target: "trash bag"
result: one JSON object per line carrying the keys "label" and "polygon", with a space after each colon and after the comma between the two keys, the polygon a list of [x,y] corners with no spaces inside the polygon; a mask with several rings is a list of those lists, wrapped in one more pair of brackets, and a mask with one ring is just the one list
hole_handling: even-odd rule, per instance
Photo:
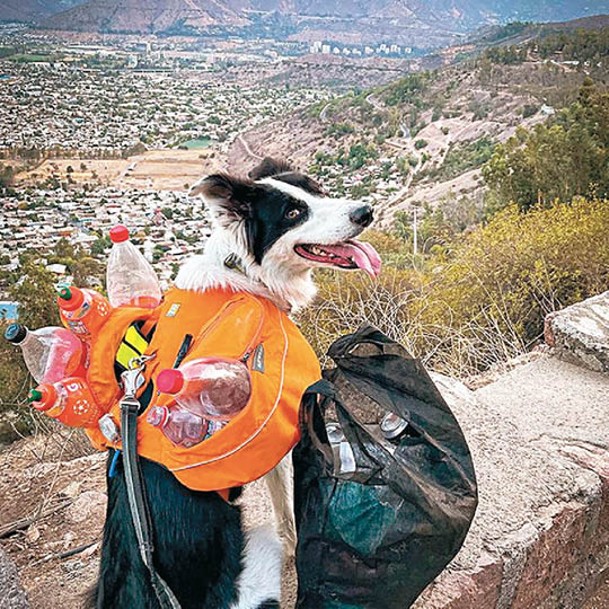
{"label": "trash bag", "polygon": [[434,578],[445,568],[461,548],[477,507],[476,479],[468,446],[459,425],[421,363],[375,328],[368,326],[335,342],[328,351],[337,368],[324,372],[324,379],[307,389],[301,408],[301,440],[293,452],[295,475],[295,506],[298,537],[296,564],[298,579],[297,609],[407,609]]}

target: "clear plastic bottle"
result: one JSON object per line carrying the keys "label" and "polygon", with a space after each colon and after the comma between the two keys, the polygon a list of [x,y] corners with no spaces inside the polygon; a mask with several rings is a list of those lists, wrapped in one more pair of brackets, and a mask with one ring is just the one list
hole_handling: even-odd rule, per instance
{"label": "clear plastic bottle", "polygon": [[134,306],[146,308],[154,308],[160,304],[162,297],[162,293],[156,273],[141,253],[129,240],[129,231],[124,225],[117,225],[110,230],[110,239],[114,243],[108,259],[106,284],[109,302],[112,307],[129,306]]}
{"label": "clear plastic bottle", "polygon": [[210,422],[191,412],[178,408],[169,408],[161,406],[155,406],[149,412],[147,416],[147,421],[152,425],[160,428],[165,436],[175,445],[189,448],[201,442],[208,436],[209,426]]}
{"label": "clear plastic bottle", "polygon": [[350,474],[356,471],[356,465],[355,456],[351,445],[347,440],[342,429],[338,423],[329,421],[326,425],[326,431],[334,456],[334,469],[336,474]]}
{"label": "clear plastic bottle", "polygon": [[96,425],[99,419],[104,413],[91,391],[87,383],[83,378],[69,377],[53,384],[47,383],[40,384],[36,389],[31,390],[29,400],[34,408],[54,418],[67,425],[75,427],[90,427]]}
{"label": "clear plastic bottle", "polygon": [[88,341],[97,334],[106,321],[112,310],[108,300],[101,294],[93,290],[74,287],[67,287],[60,290],[57,300],[62,322],[67,328],[76,334],[81,340]]}
{"label": "clear plastic bottle", "polygon": [[7,327],[4,336],[10,342],[21,347],[26,366],[37,383],[54,383],[68,376],[75,376],[84,375],[87,357],[87,348],[73,333],[64,328],[51,326],[31,331],[21,324],[12,324]]}
{"label": "clear plastic bottle", "polygon": [[251,393],[251,381],[249,372],[245,364],[237,360],[210,357],[192,360],[175,369],[166,369],[160,372],[156,380],[157,389],[162,392],[174,395],[176,401],[182,408],[206,419],[214,421],[226,421],[237,415],[248,403]]}

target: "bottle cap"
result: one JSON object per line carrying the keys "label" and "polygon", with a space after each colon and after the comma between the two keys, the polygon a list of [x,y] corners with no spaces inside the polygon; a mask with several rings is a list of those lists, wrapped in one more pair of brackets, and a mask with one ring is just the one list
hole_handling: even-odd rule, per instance
{"label": "bottle cap", "polygon": [[38,402],[42,400],[43,399],[43,395],[41,391],[37,389],[32,389],[29,394],[28,397],[28,402],[32,402],[34,401]]}
{"label": "bottle cap", "polygon": [[155,406],[150,411],[147,416],[147,422],[156,427],[163,427],[167,421],[169,415],[169,411],[167,407]]}
{"label": "bottle cap", "polygon": [[54,386],[45,384],[42,384],[35,389],[31,389],[28,399],[32,406],[38,410],[43,412],[49,410],[55,403],[57,399],[57,392]]}
{"label": "bottle cap", "polygon": [[406,429],[409,422],[392,412],[388,412],[381,422],[380,425],[381,430],[385,438],[390,440],[398,438]]}
{"label": "bottle cap", "polygon": [[122,225],[115,225],[109,232],[110,239],[114,243],[120,243],[129,240],[129,231],[126,226]]}
{"label": "bottle cap", "polygon": [[64,287],[59,292],[57,302],[60,309],[71,311],[75,310],[81,306],[84,301],[84,293],[79,288],[73,287]]}
{"label": "bottle cap", "polygon": [[19,344],[24,340],[27,335],[28,330],[24,325],[16,323],[9,325],[6,329],[4,335],[5,339],[10,342],[14,344]]}
{"label": "bottle cap", "polygon": [[157,389],[163,393],[174,394],[178,393],[184,387],[184,377],[182,372],[177,369],[166,369],[161,371],[157,377]]}

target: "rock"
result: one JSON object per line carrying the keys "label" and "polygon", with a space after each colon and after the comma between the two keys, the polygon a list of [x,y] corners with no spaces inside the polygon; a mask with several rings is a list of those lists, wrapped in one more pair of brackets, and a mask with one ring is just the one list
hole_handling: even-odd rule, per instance
{"label": "rock", "polygon": [[29,605],[26,595],[20,585],[17,570],[4,551],[0,547],[0,609],[28,609]]}
{"label": "rock", "polygon": [[528,364],[517,368],[482,389],[471,391],[457,381],[438,375],[432,376],[461,425],[472,451],[479,485],[479,507],[465,545],[452,563],[423,594],[412,609],[580,609],[594,593],[609,565],[609,378],[544,354]]}
{"label": "rock", "polygon": [[60,495],[61,494],[72,499],[76,498],[80,492],[82,484],[80,481],[72,480],[66,487],[60,491]]}
{"label": "rock", "polygon": [[557,355],[567,360],[599,372],[609,372],[609,291],[600,295],[586,300],[549,315],[545,321],[544,336],[548,345],[555,348]]}
{"label": "rock", "polygon": [[86,491],[80,495],[72,505],[67,509],[67,517],[74,523],[89,521],[99,523],[104,522],[107,500],[107,494],[97,491]]}
{"label": "rock", "polygon": [[35,525],[30,525],[25,533],[25,537],[29,544],[34,543],[39,539],[41,534],[39,528]]}

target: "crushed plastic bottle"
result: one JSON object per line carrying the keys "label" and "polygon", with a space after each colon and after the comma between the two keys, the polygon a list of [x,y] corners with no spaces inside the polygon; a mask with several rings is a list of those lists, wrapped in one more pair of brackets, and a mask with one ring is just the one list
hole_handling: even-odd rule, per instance
{"label": "crushed plastic bottle", "polygon": [[334,457],[334,469],[336,474],[350,474],[356,471],[356,462],[354,453],[351,445],[346,438],[342,429],[338,423],[329,421],[326,425],[326,433],[332,449]]}
{"label": "crushed plastic bottle", "polygon": [[199,443],[208,438],[222,427],[223,423],[216,422],[207,420],[189,411],[179,408],[169,408],[162,406],[154,406],[149,412],[147,416],[147,421],[152,425],[160,428],[166,437],[175,445],[189,448]]}
{"label": "crushed plastic bottle", "polygon": [[163,393],[174,395],[177,403],[183,408],[203,418],[215,421],[226,421],[237,415],[247,404],[251,395],[251,379],[246,365],[237,360],[210,357],[196,359],[185,363],[177,369],[166,369],[160,372],[156,381],[157,389]]}
{"label": "crushed plastic bottle", "polygon": [[69,377],[53,384],[47,383],[40,384],[36,389],[31,390],[29,400],[34,408],[54,418],[67,425],[75,427],[93,427],[104,413],[92,393],[87,383],[83,378]]}
{"label": "crushed plastic bottle", "polygon": [[93,290],[74,287],[66,287],[59,291],[57,302],[60,312],[62,323],[82,340],[87,341],[97,334],[111,313],[112,309],[107,299],[99,293]]}
{"label": "crushed plastic bottle", "polygon": [[106,282],[109,302],[112,307],[129,306],[135,306],[145,308],[154,308],[160,304],[162,297],[162,293],[156,273],[141,253],[129,240],[129,231],[124,225],[117,225],[110,230],[110,238],[113,244],[108,260]]}
{"label": "crushed plastic bottle", "polygon": [[68,376],[84,376],[87,359],[87,348],[73,333],[64,328],[51,326],[32,331],[21,324],[10,324],[4,333],[5,339],[21,348],[26,366],[37,383],[54,383]]}

